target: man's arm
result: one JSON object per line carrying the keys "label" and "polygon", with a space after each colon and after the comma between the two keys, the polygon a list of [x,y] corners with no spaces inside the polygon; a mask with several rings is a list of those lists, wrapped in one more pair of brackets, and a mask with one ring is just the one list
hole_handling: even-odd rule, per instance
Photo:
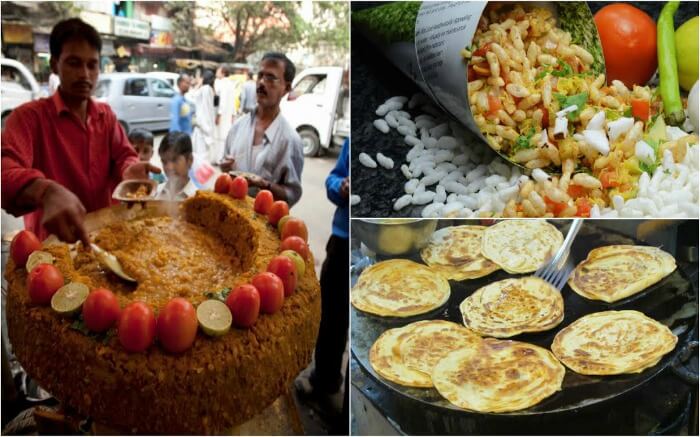
{"label": "man's arm", "polygon": [[304,161],[303,150],[303,146],[300,138],[298,137],[289,140],[288,146],[290,149],[288,154],[287,171],[283,178],[283,183],[287,198],[286,200],[290,207],[297,203],[302,194],[302,189],[301,180]]}
{"label": "man's arm", "polygon": [[336,206],[344,206],[347,202],[347,197],[342,197],[341,189],[343,181],[348,175],[348,152],[349,140],[345,140],[339,157],[334,168],[326,179],[326,184],[327,196]]}
{"label": "man's arm", "polygon": [[181,131],[180,124],[180,108],[181,100],[177,96],[172,99],[170,111],[170,125],[169,132]]}

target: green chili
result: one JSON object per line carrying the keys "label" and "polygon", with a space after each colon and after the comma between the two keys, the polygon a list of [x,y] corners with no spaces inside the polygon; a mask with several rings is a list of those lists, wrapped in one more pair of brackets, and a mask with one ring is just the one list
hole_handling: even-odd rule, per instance
{"label": "green chili", "polygon": [[685,120],[685,115],[680,96],[677,65],[674,29],[674,15],[679,6],[679,1],[669,1],[662,10],[657,23],[657,49],[658,65],[660,80],[660,92],[662,97],[666,122],[672,125],[679,126],[683,124]]}

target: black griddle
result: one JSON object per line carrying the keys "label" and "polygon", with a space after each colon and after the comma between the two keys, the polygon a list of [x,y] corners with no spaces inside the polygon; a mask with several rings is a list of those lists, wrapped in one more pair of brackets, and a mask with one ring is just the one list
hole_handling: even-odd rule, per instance
{"label": "black griddle", "polygon": [[[668,326],[679,338],[676,348],[664,356],[658,364],[638,374],[607,376],[592,376],[580,375],[567,368],[561,391],[525,410],[507,413],[478,413],[460,409],[447,401],[434,389],[424,389],[405,387],[386,380],[374,372],[368,360],[369,349],[382,332],[388,329],[405,325],[418,320],[443,319],[463,324],[458,304],[477,289],[489,283],[503,279],[520,276],[498,271],[480,279],[463,281],[450,281],[451,289],[450,299],[443,307],[430,313],[410,318],[383,318],[352,309],[352,353],[365,372],[377,381],[379,386],[406,400],[431,415],[442,412],[467,419],[471,417],[478,421],[491,420],[517,422],[533,419],[542,420],[546,417],[575,414],[581,410],[630,393],[650,380],[666,368],[685,351],[697,327],[698,310],[696,288],[691,285],[691,279],[677,268],[672,274],[638,294],[612,304],[585,299],[575,293],[566,285],[562,291],[565,305],[565,317],[561,324],[549,331],[516,335],[510,339],[534,344],[549,349],[556,333],[584,315],[605,310],[637,310]],[[575,263],[582,261],[593,248],[614,244],[645,244],[618,232],[600,228],[587,221],[582,227],[571,249],[571,255]],[[570,224],[566,220],[554,223],[565,235]],[[422,262],[417,254],[408,258],[418,262]],[[353,285],[358,275],[353,275]]]}

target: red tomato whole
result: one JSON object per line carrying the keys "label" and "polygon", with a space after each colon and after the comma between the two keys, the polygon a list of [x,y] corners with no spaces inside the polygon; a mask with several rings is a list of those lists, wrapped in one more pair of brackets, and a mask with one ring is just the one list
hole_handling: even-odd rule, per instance
{"label": "red tomato whole", "polygon": [[221,194],[226,194],[229,192],[232,180],[229,174],[224,173],[219,176],[216,181],[214,191]]}
{"label": "red tomato whole", "polygon": [[306,242],[308,241],[308,231],[304,221],[298,218],[292,217],[283,225],[281,234],[280,238],[283,240],[290,236],[297,236],[301,238]]}
{"label": "red tomato whole", "polygon": [[166,350],[172,353],[180,353],[190,348],[194,342],[197,334],[198,323],[194,306],[187,300],[183,298],[172,298],[159,313],[157,321],[157,334],[160,342]]}
{"label": "red tomato whole", "polygon": [[300,237],[296,236],[289,236],[283,240],[281,244],[280,251],[288,250],[292,250],[300,254],[304,259],[304,260],[308,261],[310,253],[307,243]]}
{"label": "red tomato whole", "polygon": [[19,267],[24,267],[29,256],[33,252],[41,249],[41,243],[34,233],[27,230],[22,230],[12,240],[10,248],[10,254],[15,264]]}
{"label": "red tomato whole", "polygon": [[231,182],[229,194],[234,198],[241,199],[245,198],[248,192],[248,181],[242,176],[238,176]]}
{"label": "red tomato whole", "polygon": [[620,3],[606,5],[595,14],[594,19],[600,38],[605,60],[607,81],[609,83],[616,79],[622,81],[630,90],[634,84],[643,85],[651,78],[657,67],[657,26],[651,17],[641,10],[631,5]]}
{"label": "red tomato whole", "polygon": [[36,304],[45,305],[49,304],[53,295],[58,289],[64,285],[64,279],[63,275],[58,268],[51,264],[43,263],[36,266],[29,274],[27,278],[28,293],[32,302]]}
{"label": "red tomato whole", "polygon": [[268,214],[269,211],[274,201],[274,199],[271,191],[267,190],[260,190],[256,196],[254,204],[254,211],[259,214]]}
{"label": "red tomato whole", "polygon": [[129,352],[141,352],[146,350],[153,343],[156,333],[156,318],[150,306],[143,302],[138,301],[131,303],[125,307],[121,314],[117,328],[120,344]]}
{"label": "red tomato whole", "polygon": [[118,299],[114,293],[107,289],[99,288],[90,292],[83,305],[82,313],[85,324],[91,331],[98,332],[103,332],[108,330],[116,323],[120,316],[121,310]]}
{"label": "red tomato whole", "polygon": [[284,290],[284,285],[282,281],[276,274],[268,272],[264,272],[256,275],[252,278],[251,283],[258,291],[260,295],[260,311],[267,314],[273,314],[279,310],[282,307],[285,295]]}
{"label": "red tomato whole", "polygon": [[276,226],[279,220],[283,217],[289,214],[289,208],[287,202],[279,200],[281,201],[276,201],[272,204],[268,213],[268,220],[271,225]]}
{"label": "red tomato whole", "polygon": [[261,300],[260,294],[256,287],[250,284],[243,284],[235,288],[229,295],[226,300],[226,304],[229,308],[232,314],[233,324],[238,327],[245,328],[253,326],[257,320],[260,312]]}
{"label": "red tomato whole", "polygon": [[267,267],[267,271],[275,274],[281,279],[284,287],[284,293],[285,297],[292,295],[296,287],[297,281],[297,277],[296,266],[291,259],[283,255],[278,255],[271,260]]}

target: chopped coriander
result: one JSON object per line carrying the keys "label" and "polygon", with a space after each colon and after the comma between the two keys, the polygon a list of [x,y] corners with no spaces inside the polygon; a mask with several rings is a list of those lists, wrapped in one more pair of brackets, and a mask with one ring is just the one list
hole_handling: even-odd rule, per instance
{"label": "chopped coriander", "polygon": [[620,112],[605,108],[605,115],[607,120],[613,121],[618,119],[622,117],[621,116]]}
{"label": "chopped coriander", "polygon": [[572,75],[573,73],[571,66],[567,63],[561,60],[562,59],[557,59],[557,63],[560,68],[560,70],[554,70],[550,73],[557,77],[566,77]]}
{"label": "chopped coriander", "polygon": [[627,107],[623,113],[624,116],[627,117],[632,117],[632,109],[630,105],[629,107]]}
{"label": "chopped coriander", "polygon": [[641,171],[648,173],[650,176],[653,175],[658,165],[657,163],[648,164],[644,162],[640,161],[639,163],[639,167]]}
{"label": "chopped coriander", "polygon": [[573,105],[577,106],[576,110],[568,113],[567,118],[571,121],[575,121],[579,116],[581,111],[585,106],[586,102],[588,98],[588,93],[584,92],[582,93],[568,96],[558,93],[553,93],[559,102],[561,110]]}
{"label": "chopped coriander", "polygon": [[222,289],[217,291],[211,292],[205,292],[204,294],[207,298],[211,299],[215,299],[224,302],[226,301],[226,299],[232,290],[230,287],[226,287]]}
{"label": "chopped coriander", "polygon": [[515,143],[512,148],[512,153],[516,153],[521,150],[528,149],[533,147],[530,142],[531,138],[536,133],[534,127],[531,127],[527,133],[527,135],[521,135],[516,139]]}

